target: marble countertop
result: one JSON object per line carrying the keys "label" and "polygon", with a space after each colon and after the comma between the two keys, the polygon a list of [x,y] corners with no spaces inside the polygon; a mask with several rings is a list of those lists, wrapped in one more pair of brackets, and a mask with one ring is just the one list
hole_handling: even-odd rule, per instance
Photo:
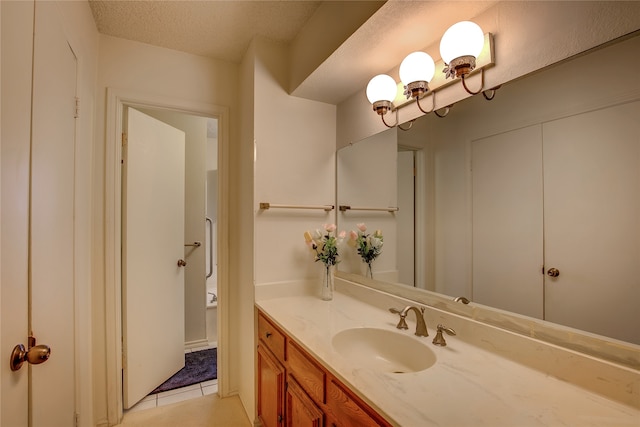
{"label": "marble countertop", "polygon": [[[323,301],[315,295],[279,296],[256,300],[256,305],[330,371],[348,385],[376,410],[393,424],[404,427],[423,426],[507,426],[511,427],[536,426],[640,426],[640,410],[614,401],[555,378],[486,350],[467,343],[458,336],[446,336],[447,347],[439,347],[432,344],[436,325],[427,323],[430,336],[425,338],[414,336],[415,320],[413,313],[408,315],[409,330],[404,331],[394,328],[399,317],[347,293],[335,292],[333,301]],[[340,355],[332,346],[332,337],[342,330],[359,327],[373,327],[405,334],[429,347],[438,357],[433,366],[421,372],[396,374],[376,372]]]}

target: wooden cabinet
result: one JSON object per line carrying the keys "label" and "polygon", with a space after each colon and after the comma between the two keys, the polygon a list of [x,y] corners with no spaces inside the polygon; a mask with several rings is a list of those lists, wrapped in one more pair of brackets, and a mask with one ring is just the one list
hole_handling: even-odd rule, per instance
{"label": "wooden cabinet", "polygon": [[258,392],[257,409],[257,413],[263,427],[280,427],[283,425],[284,411],[285,370],[280,363],[263,345],[259,345],[257,351],[257,386]]}
{"label": "wooden cabinet", "polygon": [[264,427],[310,427],[391,426],[388,422],[304,350],[301,345],[287,335],[270,321],[262,312],[257,311],[257,350],[257,414]]}
{"label": "wooden cabinet", "polygon": [[334,418],[329,425],[333,427],[350,426],[384,426],[388,425],[385,420],[378,415],[345,386],[335,379],[331,379],[328,384],[327,397],[328,407]]}
{"label": "wooden cabinet", "polygon": [[293,427],[304,426],[309,427],[323,427],[323,421],[324,415],[322,411],[304,391],[293,376],[289,376],[287,383],[286,396],[286,427]]}

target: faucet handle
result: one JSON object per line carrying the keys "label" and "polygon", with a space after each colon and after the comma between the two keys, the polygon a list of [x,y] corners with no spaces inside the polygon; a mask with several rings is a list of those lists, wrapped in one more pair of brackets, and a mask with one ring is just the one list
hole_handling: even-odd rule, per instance
{"label": "faucet handle", "polygon": [[406,322],[406,314],[407,314],[405,310],[402,311],[392,307],[393,308],[389,308],[389,311],[394,314],[398,314],[400,317],[400,319],[396,327],[399,329],[408,329],[408,326]]}
{"label": "faucet handle", "polygon": [[436,345],[443,346],[447,346],[445,338],[444,340],[443,332],[445,332],[449,335],[456,335],[456,332],[451,328],[449,328],[441,324],[437,324],[437,332],[435,337],[432,342]]}

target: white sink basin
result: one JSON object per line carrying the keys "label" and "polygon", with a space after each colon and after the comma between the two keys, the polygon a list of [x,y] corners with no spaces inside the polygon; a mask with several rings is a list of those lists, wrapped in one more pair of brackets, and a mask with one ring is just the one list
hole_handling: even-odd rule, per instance
{"label": "white sink basin", "polygon": [[353,360],[355,364],[381,372],[390,373],[405,373],[422,371],[434,365],[436,361],[436,356],[432,350],[423,343],[416,340],[412,336],[389,330],[372,328],[354,328],[341,331],[333,337],[332,344],[336,351],[347,359]]}

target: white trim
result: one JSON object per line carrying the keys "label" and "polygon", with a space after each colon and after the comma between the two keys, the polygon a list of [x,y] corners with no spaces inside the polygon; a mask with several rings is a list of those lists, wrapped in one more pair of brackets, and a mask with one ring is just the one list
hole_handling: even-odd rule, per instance
{"label": "white trim", "polygon": [[121,178],[120,174],[121,160],[121,136],[123,127],[122,118],[124,105],[147,108],[159,108],[184,113],[217,118],[219,122],[218,146],[219,176],[218,231],[217,235],[218,255],[218,342],[221,343],[218,354],[218,393],[223,397],[229,395],[229,373],[227,368],[229,359],[228,316],[227,302],[229,285],[229,270],[228,266],[229,238],[228,230],[229,218],[229,192],[228,188],[229,176],[229,107],[173,99],[111,88],[107,88],[106,135],[105,186],[105,311],[106,325],[107,415],[109,425],[119,424],[123,414],[122,389],[122,379],[121,280]]}
{"label": "white trim", "polygon": [[185,342],[185,350],[190,350],[196,348],[208,347],[210,344],[207,339],[199,339],[201,340],[196,340]]}
{"label": "white trim", "polygon": [[428,253],[425,242],[427,241],[426,236],[427,231],[425,226],[426,222],[426,184],[425,180],[426,166],[426,154],[424,149],[416,149],[414,153],[415,178],[414,197],[415,202],[414,215],[414,220],[415,228],[414,233],[415,239],[414,268],[415,286],[421,288],[428,289],[425,274],[425,264],[431,269],[432,261],[425,262]]}

